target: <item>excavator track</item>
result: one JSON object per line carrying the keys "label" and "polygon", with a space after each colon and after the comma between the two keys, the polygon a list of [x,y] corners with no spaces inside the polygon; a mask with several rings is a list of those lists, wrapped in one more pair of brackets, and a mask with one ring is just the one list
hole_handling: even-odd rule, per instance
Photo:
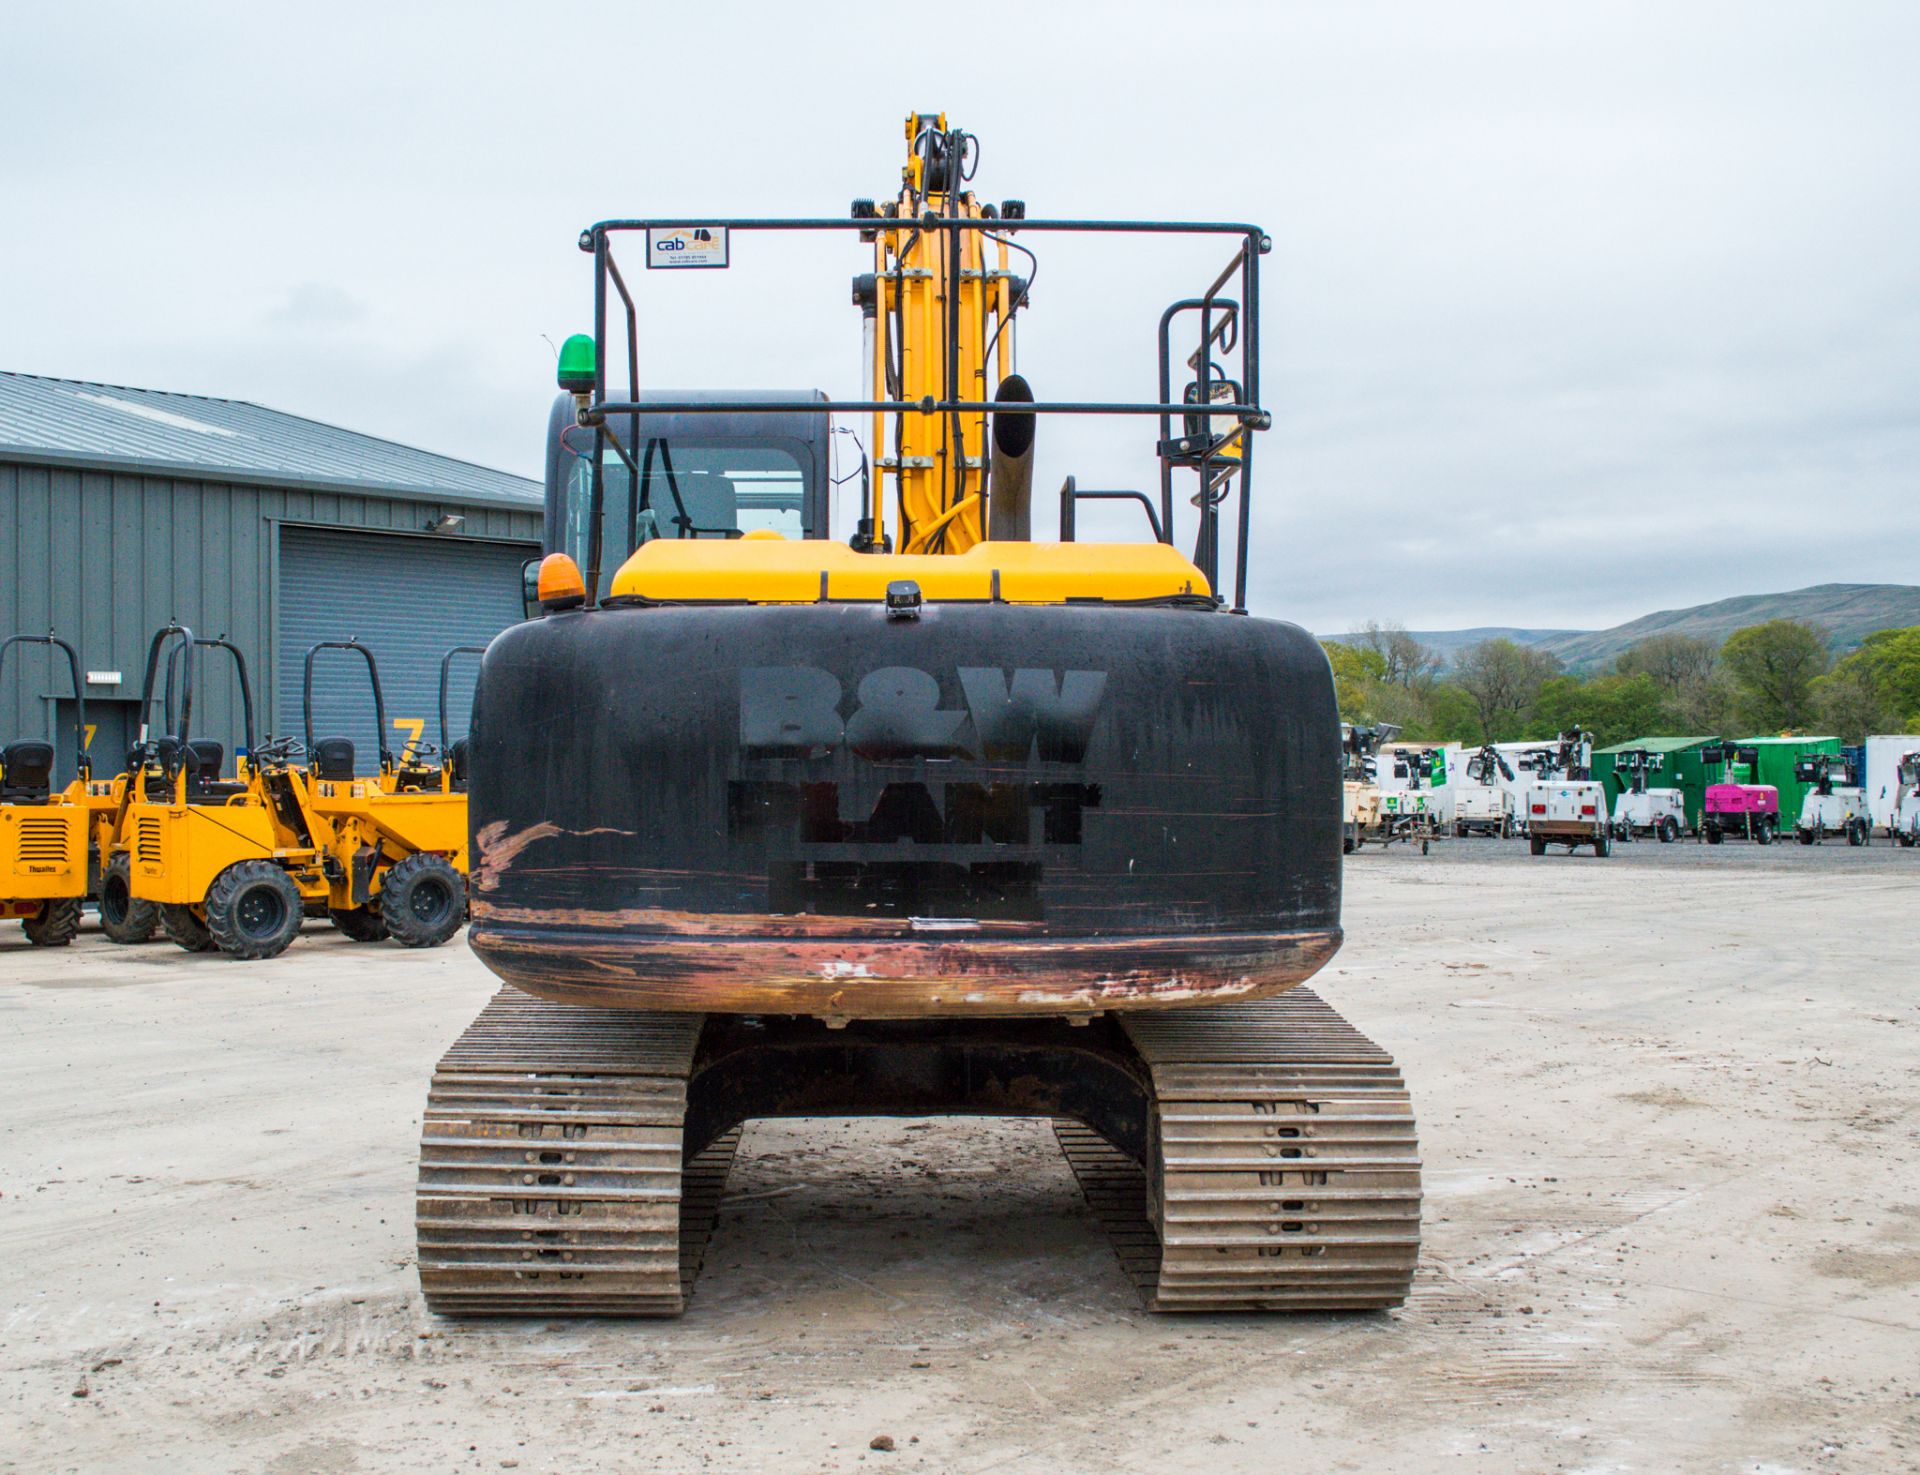
{"label": "excavator track", "polygon": [[1057,1120],[1056,1134],[1083,1191],[1149,1311],[1378,1310],[1400,1304],[1409,1292],[1419,1241],[1420,1165],[1410,1099],[1392,1058],[1306,988],[1260,1002],[1122,1016],[1121,1024],[1150,1074],[1154,1095],[1145,1168],[1086,1126]]}
{"label": "excavator track", "polygon": [[705,1251],[740,1131],[725,1132],[690,1161],[682,1161],[688,1082],[702,1016],[611,1011],[552,1003],[504,987],[438,1064],[432,1081],[423,1126],[417,1206],[420,1278],[428,1306],[437,1313],[468,1316],[583,1315],[672,1316],[683,1312]]}
{"label": "excavator track", "polygon": [[[1418,1254],[1421,1172],[1409,1097],[1391,1058],[1304,987],[1254,1003],[1120,1015],[1104,1049],[1117,1076],[1150,1087],[1107,1125],[1145,1157],[1144,1164],[1088,1126],[1056,1118],[1055,1131],[1084,1193],[1151,1311],[1378,1310],[1405,1300]],[[505,987],[439,1063],[424,1120],[417,1205],[420,1278],[430,1309],[448,1315],[677,1316],[688,1303],[740,1134],[732,1125],[688,1161],[685,1134],[690,1096],[709,1133],[739,1116],[714,1118],[716,1063],[770,1030],[703,1037],[705,1016],[616,1010],[553,1003]],[[871,1049],[886,1071],[848,1074],[837,1095],[809,1095],[814,1109],[884,1110],[872,1084],[917,1059],[907,1078],[939,1079],[938,1043],[880,1032],[870,1042],[850,1031],[825,1048],[838,1060]],[[1017,1076],[1079,1077],[1089,1056],[1034,1049],[1041,1036],[972,1031],[967,1035],[983,1061],[1025,1049]],[[800,1021],[765,1054],[740,1055],[756,1078],[778,1077],[781,1051],[807,1046],[818,1029]],[[961,1098],[916,1098],[893,1109],[978,1110]],[[989,1083],[994,1106],[1013,1104],[991,1070],[971,1069],[960,1077]],[[788,1111],[777,1099],[759,1109],[728,1102],[746,1116]],[[822,1070],[803,1070],[817,1094]]]}

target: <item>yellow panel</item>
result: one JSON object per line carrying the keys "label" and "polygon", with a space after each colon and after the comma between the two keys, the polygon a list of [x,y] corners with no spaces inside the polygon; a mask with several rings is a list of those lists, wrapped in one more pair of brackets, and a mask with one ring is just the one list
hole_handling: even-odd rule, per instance
{"label": "yellow panel", "polygon": [[612,597],[663,601],[742,601],[756,603],[806,603],[820,599],[823,571],[829,600],[882,601],[889,582],[912,579],[928,601],[991,599],[993,574],[1000,573],[1000,598],[1009,603],[1046,604],[1076,599],[1131,601],[1212,593],[1203,574],[1181,553],[1161,543],[979,543],[959,554],[913,555],[860,554],[841,543],[822,540],[673,540],[647,542],[622,565],[611,586]]}

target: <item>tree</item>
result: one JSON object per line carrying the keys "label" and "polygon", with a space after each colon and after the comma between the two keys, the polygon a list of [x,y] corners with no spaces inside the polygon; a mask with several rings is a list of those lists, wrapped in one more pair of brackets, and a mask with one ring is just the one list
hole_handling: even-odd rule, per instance
{"label": "tree", "polygon": [[1379,656],[1384,665],[1382,679],[1388,683],[1412,689],[1424,684],[1439,668],[1442,660],[1438,653],[1424,646],[1397,622],[1368,621],[1360,633],[1361,647]]}
{"label": "tree", "polygon": [[1569,676],[1553,676],[1544,682],[1531,710],[1537,728],[1556,732],[1576,728],[1592,732],[1596,746],[1609,746],[1638,737],[1662,734],[1674,721],[1660,686],[1652,675],[1642,671],[1631,675],[1609,674],[1584,682]]}
{"label": "tree", "polygon": [[1559,671],[1559,662],[1552,656],[1504,638],[1492,638],[1467,649],[1453,670],[1454,683],[1471,698],[1478,719],[1480,741],[1497,741],[1508,736],[1538,695],[1544,682]]}
{"label": "tree", "polygon": [[1815,683],[1815,698],[1823,725],[1831,726],[1844,738],[1852,742],[1872,731],[1912,731],[1920,722],[1920,626],[1877,631]]}
{"label": "tree", "polygon": [[1384,657],[1369,648],[1328,641],[1321,641],[1334,677],[1337,703],[1341,715],[1346,721],[1368,723],[1380,720],[1374,715],[1378,691],[1384,680],[1386,669]]}
{"label": "tree", "polygon": [[1709,679],[1714,671],[1718,647],[1710,640],[1676,633],[1666,633],[1649,637],[1634,644],[1616,658],[1615,672],[1624,676],[1646,674],[1656,682],[1663,692],[1674,693]]}
{"label": "tree", "polygon": [[1664,633],[1641,640],[1615,658],[1615,672],[1622,676],[1648,675],[1657,684],[1665,700],[1668,722],[1693,734],[1716,735],[1728,719],[1730,691],[1722,674],[1717,670],[1719,649],[1711,640],[1675,633]]}
{"label": "tree", "polygon": [[1894,730],[1898,719],[1892,717],[1866,670],[1843,663],[1814,684],[1814,697],[1821,726],[1838,735],[1843,743],[1860,743],[1868,733]]}
{"label": "tree", "polygon": [[1753,730],[1767,732],[1802,728],[1815,718],[1813,682],[1827,671],[1831,660],[1824,631],[1802,621],[1777,619],[1733,632],[1722,646],[1719,658],[1735,687],[1737,715]]}

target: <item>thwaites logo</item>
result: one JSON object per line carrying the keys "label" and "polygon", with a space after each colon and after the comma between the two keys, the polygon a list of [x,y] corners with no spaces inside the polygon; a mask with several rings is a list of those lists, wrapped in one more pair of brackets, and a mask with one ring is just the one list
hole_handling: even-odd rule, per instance
{"label": "thwaites logo", "polygon": [[844,751],[876,765],[970,761],[996,770],[1028,769],[987,780],[941,781],[934,774],[859,785],[860,793],[843,795],[837,781],[784,778],[740,779],[731,785],[730,830],[735,838],[814,845],[893,845],[903,841],[936,846],[1080,844],[1083,811],[1099,807],[1099,788],[1060,771],[1083,764],[1105,693],[1106,672],[1041,668],[960,667],[955,674],[964,705],[943,707],[941,684],[932,673],[913,667],[884,667],[861,678],[850,693],[833,673],[809,666],[749,667],[741,670],[739,742],[744,772],[760,766],[755,760],[822,760]]}

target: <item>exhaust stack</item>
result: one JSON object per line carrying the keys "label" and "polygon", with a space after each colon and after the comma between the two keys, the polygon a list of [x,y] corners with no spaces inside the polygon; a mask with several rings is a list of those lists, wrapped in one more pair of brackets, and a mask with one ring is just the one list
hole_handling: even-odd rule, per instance
{"label": "exhaust stack", "polygon": [[988,509],[988,540],[993,541],[1030,541],[1035,415],[1013,407],[1035,401],[1030,387],[1024,378],[1016,374],[1003,378],[996,391],[990,430],[991,442]]}

